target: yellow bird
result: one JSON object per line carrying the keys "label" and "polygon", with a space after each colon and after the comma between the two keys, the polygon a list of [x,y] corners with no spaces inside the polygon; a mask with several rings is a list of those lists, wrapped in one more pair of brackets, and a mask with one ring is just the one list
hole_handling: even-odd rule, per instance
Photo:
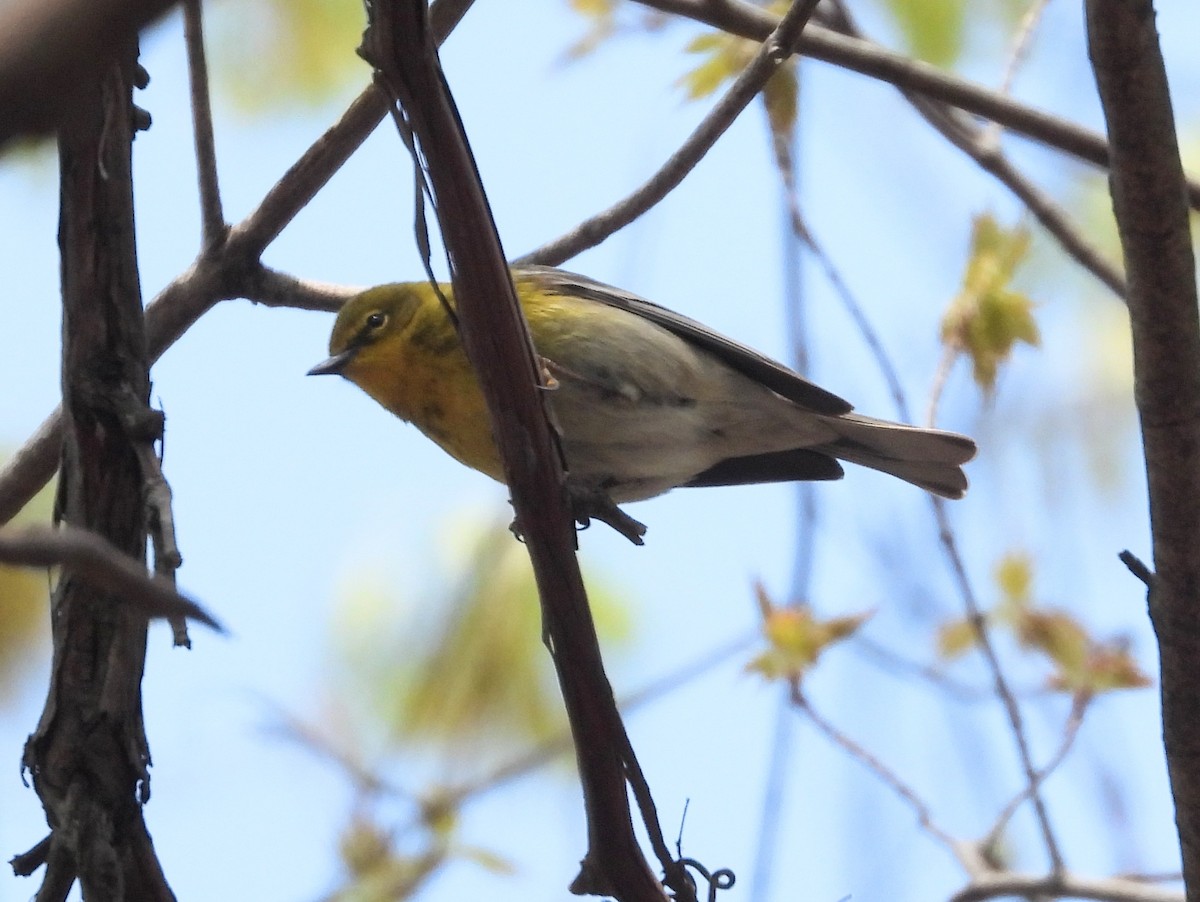
{"label": "yellow bird", "polygon": [[[696,322],[620,289],[550,267],[514,268],[515,287],[537,351],[555,384],[547,396],[572,485],[621,503],[649,498],[681,486],[709,486],[841,478],[839,459],[883,471],[943,497],[961,498],[968,484],[960,466],[975,455],[975,443],[964,435],[898,424],[853,413],[850,404],[780,364]],[[503,482],[503,471],[483,397],[452,320],[430,283],[380,285],[351,298],[338,313],[329,344],[330,357],[309,372],[344,376],[401,419],[412,423],[462,463]],[[452,306],[451,286],[440,286]]]}

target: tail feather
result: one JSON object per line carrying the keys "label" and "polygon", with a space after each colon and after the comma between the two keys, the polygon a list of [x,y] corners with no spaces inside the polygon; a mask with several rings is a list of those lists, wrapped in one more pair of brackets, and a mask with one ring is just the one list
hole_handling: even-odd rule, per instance
{"label": "tail feather", "polygon": [[840,433],[840,438],[820,449],[840,459],[887,473],[940,496],[952,499],[962,498],[967,488],[967,479],[960,466],[974,456],[976,448],[972,440],[960,434],[894,423],[854,414],[826,420]]}

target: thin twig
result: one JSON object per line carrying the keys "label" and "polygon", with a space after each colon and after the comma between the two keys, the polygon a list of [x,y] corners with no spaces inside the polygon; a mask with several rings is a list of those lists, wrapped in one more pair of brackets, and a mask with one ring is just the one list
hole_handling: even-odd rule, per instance
{"label": "thin twig", "polygon": [[1134,576],[1138,578],[1146,586],[1147,590],[1152,590],[1154,586],[1154,573],[1141,559],[1128,550],[1124,550],[1117,555]]}
{"label": "thin twig", "polygon": [[645,213],[682,182],[760,91],[777,69],[791,54],[816,4],[813,0],[797,0],[783,18],[776,20],[774,27],[757,39],[764,41],[761,49],[695,129],[654,175],[624,199],[607,210],[586,220],[570,232],[516,259],[514,265],[533,264],[556,265],[599,243]]}
{"label": "thin twig", "polygon": [[1018,71],[1027,58],[1032,46],[1032,40],[1050,0],[1033,0],[1023,15],[1018,25],[1016,34],[1011,45],[1008,59],[999,88],[1001,94],[1010,94]]}
{"label": "thin twig", "polygon": [[[796,116],[790,134],[777,134],[768,115],[767,125],[780,182],[783,209],[791,227],[791,239],[785,241],[783,265],[784,304],[793,368],[803,375],[810,375],[810,336],[807,328],[804,253],[810,237],[800,215],[799,162],[797,152],[803,114],[801,69],[796,65],[788,75],[796,82]],[[792,730],[795,726],[783,694],[777,702],[759,818],[749,897],[750,902],[761,902],[768,897],[779,857],[778,846],[791,769]],[[818,495],[812,482],[800,482],[794,489],[796,532],[787,607],[802,605],[811,595],[816,547],[818,514]]]}
{"label": "thin twig", "polygon": [[859,632],[852,637],[851,646],[860,650],[880,669],[900,679],[907,679],[914,676],[942,691],[957,701],[970,704],[993,700],[991,691],[958,683],[936,667],[907,659],[883,645],[868,638]]}
{"label": "thin twig", "polygon": [[789,697],[794,707],[806,716],[813,725],[833,743],[869,770],[898,796],[909,805],[917,817],[919,826],[942,845],[957,859],[961,859],[965,846],[935,823],[932,811],[918,793],[870,751],[844,733],[815,709],[801,688],[798,681],[792,681]]}
{"label": "thin twig", "polygon": [[[177,545],[172,506],[172,491],[162,472],[161,461],[155,450],[153,440],[148,439],[138,443],[135,448],[143,483],[143,500],[147,513],[147,522],[154,554],[153,558],[155,573],[171,585],[175,584],[176,572],[183,562]],[[186,617],[176,615],[169,617],[174,645],[190,648],[191,644],[187,629]]]}
{"label": "thin twig", "polygon": [[998,843],[1004,830],[1015,813],[1062,763],[1073,746],[1083,722],[1083,717],[1093,697],[1090,693],[1078,693],[1073,696],[1071,709],[1064,727],[1059,747],[1047,763],[1037,773],[1036,780],[1024,787],[1001,811],[982,843],[985,848],[992,848]]}
{"label": "thin twig", "polygon": [[940,403],[951,372],[959,356],[959,350],[949,343],[943,345],[942,353],[932,381],[924,423],[929,428],[934,428]]}
{"label": "thin twig", "polygon": [[1054,872],[1062,871],[1063,861],[1058,843],[1049,819],[1047,808],[1038,787],[1039,781],[1019,704],[1004,672],[969,577],[950,523],[944,499],[929,495],[941,544],[947,557],[970,623],[974,627],[979,647],[992,678],[995,694],[1000,700],[1008,720],[1044,844]]}
{"label": "thin twig", "polygon": [[362,287],[340,285],[299,278],[264,266],[258,266],[244,276],[239,285],[238,296],[265,306],[328,312],[337,312],[347,299],[361,291]]}
{"label": "thin twig", "polygon": [[228,229],[223,213],[218,177],[208,75],[202,24],[201,0],[183,0],[184,34],[187,56],[193,125],[203,232],[203,244],[207,246],[222,240]]}
{"label": "thin twig", "polygon": [[820,265],[826,279],[844,308],[851,318],[884,377],[900,418],[906,422],[911,421],[911,414],[899,374],[890,356],[884,348],[882,339],[840,272],[803,218],[798,205],[790,209],[793,231],[802,238]]}

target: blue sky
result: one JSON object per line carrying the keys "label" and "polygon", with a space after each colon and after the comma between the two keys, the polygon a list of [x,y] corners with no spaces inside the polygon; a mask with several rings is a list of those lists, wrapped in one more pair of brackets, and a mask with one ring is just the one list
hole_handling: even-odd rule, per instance
{"label": "blue sky", "polygon": [[[332,317],[233,301],[208,314],[154,367],[154,399],[167,413],[165,461],[185,563],[179,582],[230,627],[229,638],[195,630],[192,652],[172,651],[165,627],[152,631],[146,688],[147,723],[155,765],[147,818],[170,881],[181,898],[316,899],[337,881],[336,836],[349,814],[350,792],[337,771],[269,732],[278,709],[317,717],[326,690],[336,603],[357,580],[385,584],[405,611],[419,610],[450,522],[467,514],[504,517],[504,489],[458,465],[344,381],[303,377],[323,355]],[[1018,351],[991,404],[982,405],[963,367],[953,375],[941,422],[980,437],[970,496],[952,511],[980,595],[992,601],[991,566],[1009,549],[1035,556],[1040,598],[1084,614],[1102,635],[1125,631],[1145,668],[1156,663],[1140,591],[1114,556],[1125,546],[1148,557],[1145,507],[1129,395],[1096,388],[1093,339],[1116,305],[1080,280],[1056,278],[1036,286],[1044,349]],[[575,66],[557,62],[583,26],[557,1],[477,5],[446,47],[443,59],[511,257],[555,236],[622,196],[659,166],[705,111],[676,90],[687,28],[615,42]],[[987,210],[1014,221],[1012,200],[938,140],[886,85],[809,63],[802,88],[802,189],[810,222],[877,326],[919,411],[938,360],[937,320],[958,287],[972,215]],[[631,509],[651,530],[640,550],[599,526],[581,536],[582,558],[626,590],[638,637],[612,674],[619,693],[632,690],[755,628],[754,579],[782,597],[791,583],[795,493],[785,486],[677,492]],[[782,218],[761,111],[752,108],[675,193],[646,217],[567,267],[636,291],[780,358],[789,354],[782,300]],[[709,865],[732,867],[749,886],[778,693],[741,670],[747,654],[630,716],[629,726],[670,836],[690,799],[684,849]],[[912,813],[795,717],[773,898],[929,899],[946,895],[962,881],[952,862],[917,831]],[[1012,749],[994,705],[951,703],[934,689],[872,666],[861,648],[833,650],[809,687],[813,703],[928,794],[948,828],[973,838],[1017,785]],[[935,622],[957,609],[925,499],[914,488],[856,469],[842,483],[818,486],[820,521],[810,599],[824,615],[877,610],[867,635],[927,661]],[[1177,868],[1153,691],[1100,700],[1070,765],[1045,787],[1072,866],[1087,872]],[[0,445],[16,446],[56,403],[58,330],[55,173],[50,163],[0,171],[0,208],[10,211],[0,249],[3,270]],[[410,168],[395,134],[382,127],[265,255],[269,264],[305,277],[361,285],[420,276],[411,236]],[[466,809],[462,839],[511,858],[519,872],[501,879],[465,863],[445,871],[425,898],[561,899],[584,847],[578,790],[564,771],[497,790]],[[135,143],[141,269],[148,299],[194,258],[199,235],[179,24],[174,18],[144,40],[153,128]],[[227,217],[237,222],[336,115],[335,107],[257,122],[218,105],[216,138]],[[867,413],[893,417],[886,388],[850,321],[815,271],[807,276],[814,377]],[[1100,125],[1075,5],[1056,4],[1017,93],[1096,128]],[[7,857],[32,845],[45,831],[36,799],[15,776],[22,743],[41,707],[38,676],[0,722],[0,846]],[[1188,50],[1200,24],[1186,0],[1158,4],[1181,121],[1195,123],[1200,71]],[[1040,760],[1054,749],[1067,700],[1035,697],[1026,711]],[[1018,142],[1013,151],[1053,190],[1064,191],[1087,171]],[[1105,447],[1119,478],[1098,489],[1090,425],[1112,424]],[[36,884],[0,875],[0,902],[29,899]],[[993,84],[1000,70],[994,53],[971,74]],[[1016,840],[1026,870],[1043,866],[1031,844]],[[961,679],[984,687],[983,672],[967,664]],[[1021,686],[1036,687],[1039,670],[1021,667]]]}

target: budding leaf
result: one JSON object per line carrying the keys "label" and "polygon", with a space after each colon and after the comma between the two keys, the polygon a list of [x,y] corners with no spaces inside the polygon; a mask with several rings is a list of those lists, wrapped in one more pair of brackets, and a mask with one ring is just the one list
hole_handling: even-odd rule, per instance
{"label": "budding leaf", "polygon": [[942,342],[970,357],[976,382],[988,393],[994,389],[998,368],[1010,355],[1015,344],[1020,341],[1036,347],[1040,342],[1040,333],[1033,316],[1033,301],[1010,287],[1013,276],[1028,252],[1030,235],[1025,228],[1004,229],[988,214],[975,218],[970,252],[960,291],[942,320]]}

